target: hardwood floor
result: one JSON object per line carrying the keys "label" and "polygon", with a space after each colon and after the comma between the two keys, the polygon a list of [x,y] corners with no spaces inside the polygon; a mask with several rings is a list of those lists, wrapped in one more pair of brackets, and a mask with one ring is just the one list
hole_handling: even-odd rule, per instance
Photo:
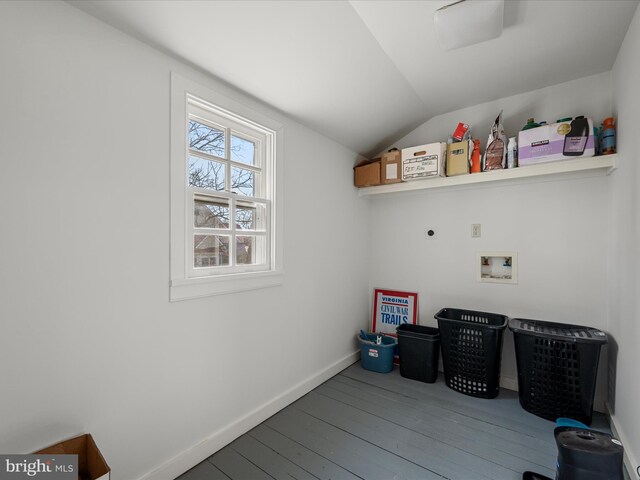
{"label": "hardwood floor", "polygon": [[[523,471],[530,470],[554,478],[557,452],[553,435],[554,423],[534,416],[520,408],[516,392],[502,389],[495,400],[478,399],[463,395],[446,387],[442,373],[435,384],[426,384],[401,377],[397,368],[389,374],[380,374],[364,370],[358,362],[334,377],[181,476],[178,480],[202,480],[343,479],[388,480],[392,479],[521,480]],[[605,415],[595,414],[592,428],[609,431]]]}

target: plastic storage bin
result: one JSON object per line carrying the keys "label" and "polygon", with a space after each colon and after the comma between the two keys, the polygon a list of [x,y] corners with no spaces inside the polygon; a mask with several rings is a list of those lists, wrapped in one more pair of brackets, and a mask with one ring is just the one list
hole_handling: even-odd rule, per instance
{"label": "plastic storage bin", "polygon": [[[383,373],[389,373],[393,368],[393,359],[394,351],[397,345],[397,340],[392,337],[377,333],[366,333],[367,340],[363,339],[361,335],[357,336],[360,345],[361,353],[361,363],[363,368],[376,372]],[[377,338],[380,338],[381,344],[377,343]]]}
{"label": "plastic storage bin", "polygon": [[602,331],[589,327],[550,322],[514,318],[510,320],[509,326],[514,335],[518,374],[519,396],[521,406],[529,412],[546,419],[554,421],[559,417],[566,417],[578,420],[588,425],[591,423],[598,365],[601,346],[607,343],[607,335]]}
{"label": "plastic storage bin", "polygon": [[409,324],[402,324],[397,329],[398,343],[400,359],[400,374],[404,377],[414,380],[430,383],[433,383],[437,380],[440,344],[440,336],[438,328]]}
{"label": "plastic storage bin", "polygon": [[451,308],[443,308],[435,316],[438,322],[440,333],[445,381],[447,386],[459,392],[470,396],[484,398],[495,398],[499,392],[503,334],[508,322],[508,317],[499,314]]}

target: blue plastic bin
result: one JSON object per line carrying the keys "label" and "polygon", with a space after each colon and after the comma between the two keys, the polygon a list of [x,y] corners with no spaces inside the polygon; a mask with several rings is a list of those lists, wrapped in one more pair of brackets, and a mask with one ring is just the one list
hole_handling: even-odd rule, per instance
{"label": "blue plastic bin", "polygon": [[[393,356],[397,343],[397,339],[386,335],[373,333],[366,333],[366,340],[360,335],[357,336],[360,345],[361,353],[361,361],[362,367],[368,370],[380,373],[387,373],[393,370]],[[377,338],[381,338],[381,344],[377,343]]]}

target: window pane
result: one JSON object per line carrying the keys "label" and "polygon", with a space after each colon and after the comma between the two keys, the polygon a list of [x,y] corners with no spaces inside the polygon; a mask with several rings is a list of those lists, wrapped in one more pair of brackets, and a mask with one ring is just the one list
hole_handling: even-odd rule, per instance
{"label": "window pane", "polygon": [[236,228],[242,230],[259,230],[264,231],[266,228],[266,209],[265,205],[257,203],[244,202],[238,201],[236,207]]}
{"label": "window pane", "polygon": [[254,142],[232,135],[231,138],[231,160],[254,166],[255,162],[255,146]]}
{"label": "window pane", "polygon": [[234,167],[232,170],[232,175],[231,180],[232,184],[231,189],[232,192],[247,196],[255,196],[255,173],[251,171]]}
{"label": "window pane", "polygon": [[229,265],[229,236],[215,235],[194,235],[194,267],[197,268],[217,266]]}
{"label": "window pane", "polygon": [[224,157],[225,149],[225,140],[224,131],[212,128],[192,120],[189,120],[189,130],[188,134],[189,148],[195,149],[204,152],[221,157]]}
{"label": "window pane", "polygon": [[265,253],[266,251],[266,240],[264,237],[250,236],[236,236],[236,263],[239,265],[243,265],[266,264],[266,259]]}
{"label": "window pane", "polygon": [[194,200],[194,227],[213,228],[229,228],[229,210],[228,200],[224,199],[216,199],[212,200]]}
{"label": "window pane", "polygon": [[189,172],[188,177],[189,185],[191,186],[216,190],[224,190],[225,180],[225,164],[204,159],[191,155],[189,158]]}

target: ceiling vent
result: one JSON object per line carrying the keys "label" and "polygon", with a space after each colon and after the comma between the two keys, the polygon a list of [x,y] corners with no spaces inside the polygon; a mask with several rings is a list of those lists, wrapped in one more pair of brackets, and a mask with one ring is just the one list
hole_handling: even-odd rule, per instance
{"label": "ceiling vent", "polygon": [[436,31],[442,50],[447,51],[478,43],[498,37],[502,34],[503,26],[504,0],[461,0],[455,3],[445,6],[437,10],[434,15],[434,20]]}

